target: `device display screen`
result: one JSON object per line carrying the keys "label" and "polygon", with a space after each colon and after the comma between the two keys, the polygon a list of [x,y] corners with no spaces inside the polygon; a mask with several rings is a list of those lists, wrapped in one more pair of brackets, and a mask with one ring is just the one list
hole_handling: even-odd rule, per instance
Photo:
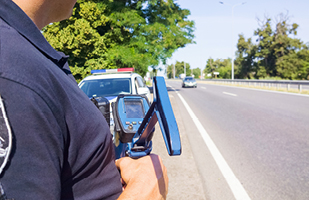
{"label": "device display screen", "polygon": [[125,106],[126,116],[128,118],[144,118],[144,111],[143,106],[141,101],[136,101],[128,100],[123,101],[125,102]]}

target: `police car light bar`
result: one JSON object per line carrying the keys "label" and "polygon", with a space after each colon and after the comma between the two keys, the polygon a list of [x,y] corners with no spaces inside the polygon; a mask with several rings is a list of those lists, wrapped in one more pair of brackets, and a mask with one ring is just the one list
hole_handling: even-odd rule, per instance
{"label": "police car light bar", "polygon": [[91,74],[95,74],[93,75],[98,74],[111,73],[126,72],[134,72],[134,68],[121,68],[117,69],[105,69],[95,70],[91,70]]}

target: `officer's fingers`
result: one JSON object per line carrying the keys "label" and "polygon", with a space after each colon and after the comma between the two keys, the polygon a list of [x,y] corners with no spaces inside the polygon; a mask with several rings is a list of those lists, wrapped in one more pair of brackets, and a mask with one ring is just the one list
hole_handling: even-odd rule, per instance
{"label": "officer's fingers", "polygon": [[[115,161],[116,165],[119,170],[126,169],[132,167],[142,168],[145,167],[144,170],[157,169],[162,169],[162,165],[164,168],[164,166],[161,159],[158,155],[152,154],[150,154],[150,155],[142,157],[138,159],[133,159],[129,157],[123,157]],[[140,170],[142,169],[137,169]]]}
{"label": "officer's fingers", "polygon": [[116,166],[118,169],[119,170],[120,170],[126,166],[127,166],[131,163],[133,159],[129,157],[123,157],[121,158],[116,160],[115,162]]}
{"label": "officer's fingers", "polygon": [[136,162],[138,161],[129,157],[124,157],[115,161],[116,166],[120,172],[122,180],[123,181],[127,184],[132,180],[132,179],[137,178],[139,168]]}

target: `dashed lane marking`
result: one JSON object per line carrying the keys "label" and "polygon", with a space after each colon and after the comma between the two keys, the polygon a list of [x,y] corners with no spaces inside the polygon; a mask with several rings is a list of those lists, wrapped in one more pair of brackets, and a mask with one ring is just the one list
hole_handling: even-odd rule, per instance
{"label": "dashed lane marking", "polygon": [[233,96],[238,96],[236,94],[225,92],[222,93],[228,95]]}

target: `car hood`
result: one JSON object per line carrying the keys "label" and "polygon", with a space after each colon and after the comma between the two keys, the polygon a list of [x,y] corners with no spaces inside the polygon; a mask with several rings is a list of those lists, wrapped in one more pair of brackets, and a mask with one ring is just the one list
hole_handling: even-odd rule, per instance
{"label": "car hood", "polygon": [[111,102],[117,101],[116,100],[117,96],[106,96],[108,97],[104,97]]}
{"label": "car hood", "polygon": [[[103,98],[106,98],[111,104],[111,102],[115,102],[117,98],[117,96],[106,96]],[[91,96],[90,100],[92,98]]]}

